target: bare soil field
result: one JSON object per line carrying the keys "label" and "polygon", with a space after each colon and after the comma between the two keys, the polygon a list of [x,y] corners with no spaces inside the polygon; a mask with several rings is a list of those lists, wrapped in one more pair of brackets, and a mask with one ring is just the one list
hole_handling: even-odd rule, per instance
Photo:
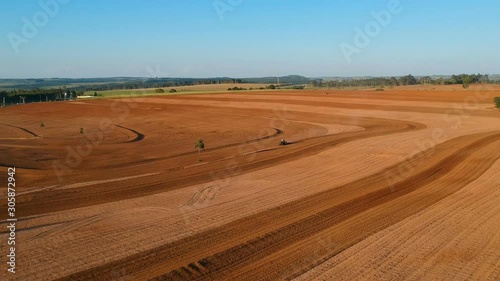
{"label": "bare soil field", "polygon": [[[378,91],[371,89],[355,90],[257,91],[227,92],[211,95],[182,95],[40,103],[0,108],[0,184],[7,186],[7,167],[16,167],[16,248],[17,272],[14,278],[4,268],[0,272],[1,280],[500,280],[500,111],[493,108],[492,98],[500,95],[500,86],[472,85],[468,90],[444,86],[400,87]],[[8,241],[7,195],[5,187],[0,194],[0,241]],[[200,137],[207,147],[199,154],[194,147]],[[8,244],[1,242],[0,247],[5,267]],[[286,139],[291,144],[280,147],[280,139]]]}

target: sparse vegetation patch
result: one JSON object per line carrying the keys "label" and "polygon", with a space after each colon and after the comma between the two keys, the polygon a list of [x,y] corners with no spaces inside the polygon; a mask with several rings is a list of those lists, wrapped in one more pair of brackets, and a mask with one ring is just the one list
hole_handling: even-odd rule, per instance
{"label": "sparse vegetation patch", "polygon": [[500,110],[500,97],[496,97],[495,96],[494,101],[496,108],[499,108]]}

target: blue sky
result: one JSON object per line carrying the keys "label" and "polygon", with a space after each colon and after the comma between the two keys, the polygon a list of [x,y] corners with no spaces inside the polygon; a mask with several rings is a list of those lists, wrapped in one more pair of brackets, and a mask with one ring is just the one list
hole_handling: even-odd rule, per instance
{"label": "blue sky", "polygon": [[[93,0],[27,0],[23,1],[0,1],[0,78],[59,77],[164,76],[175,77],[212,77],[219,76],[244,77],[275,76],[279,68],[281,75],[298,74],[310,77],[326,76],[403,75],[411,73],[415,75],[466,73],[500,73],[500,55],[498,51],[500,44],[500,0],[471,1],[391,0],[191,0],[152,0],[148,1],[116,0],[103,1]],[[390,20],[377,20],[371,12],[390,14]],[[359,35],[358,29],[369,39],[358,45],[355,37]],[[350,54],[340,46],[349,46]]]}

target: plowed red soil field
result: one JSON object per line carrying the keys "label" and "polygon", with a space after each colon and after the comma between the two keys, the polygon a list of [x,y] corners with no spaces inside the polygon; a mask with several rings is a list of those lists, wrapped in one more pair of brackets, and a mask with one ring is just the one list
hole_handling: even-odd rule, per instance
{"label": "plowed red soil field", "polygon": [[[7,273],[8,236],[6,187],[0,194],[0,251],[5,269],[0,271],[0,280],[425,280],[500,280],[500,112],[493,108],[492,98],[500,95],[500,86],[474,85],[467,90],[456,87],[398,87],[384,91],[364,90],[326,90],[250,92],[92,100],[29,104],[0,108],[0,184],[7,186],[7,167],[16,167],[16,275]],[[206,148],[199,154],[194,147],[197,139],[203,139]],[[285,139],[291,144],[280,147],[280,139]]]}

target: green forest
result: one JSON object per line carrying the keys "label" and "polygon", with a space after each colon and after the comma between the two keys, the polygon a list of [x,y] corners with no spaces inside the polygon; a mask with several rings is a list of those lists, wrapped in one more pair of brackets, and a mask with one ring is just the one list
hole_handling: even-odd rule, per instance
{"label": "green forest", "polygon": [[437,85],[444,85],[461,84],[466,87],[471,84],[478,83],[491,83],[488,75],[476,74],[465,74],[453,75],[448,78],[433,78],[429,76],[424,76],[417,79],[417,78],[410,74],[405,76],[397,77],[379,77],[359,79],[349,79],[326,81],[320,79],[311,81],[310,84],[314,87],[330,87],[334,88],[357,87],[379,87],[392,86],[415,85],[424,85],[428,84]]}

